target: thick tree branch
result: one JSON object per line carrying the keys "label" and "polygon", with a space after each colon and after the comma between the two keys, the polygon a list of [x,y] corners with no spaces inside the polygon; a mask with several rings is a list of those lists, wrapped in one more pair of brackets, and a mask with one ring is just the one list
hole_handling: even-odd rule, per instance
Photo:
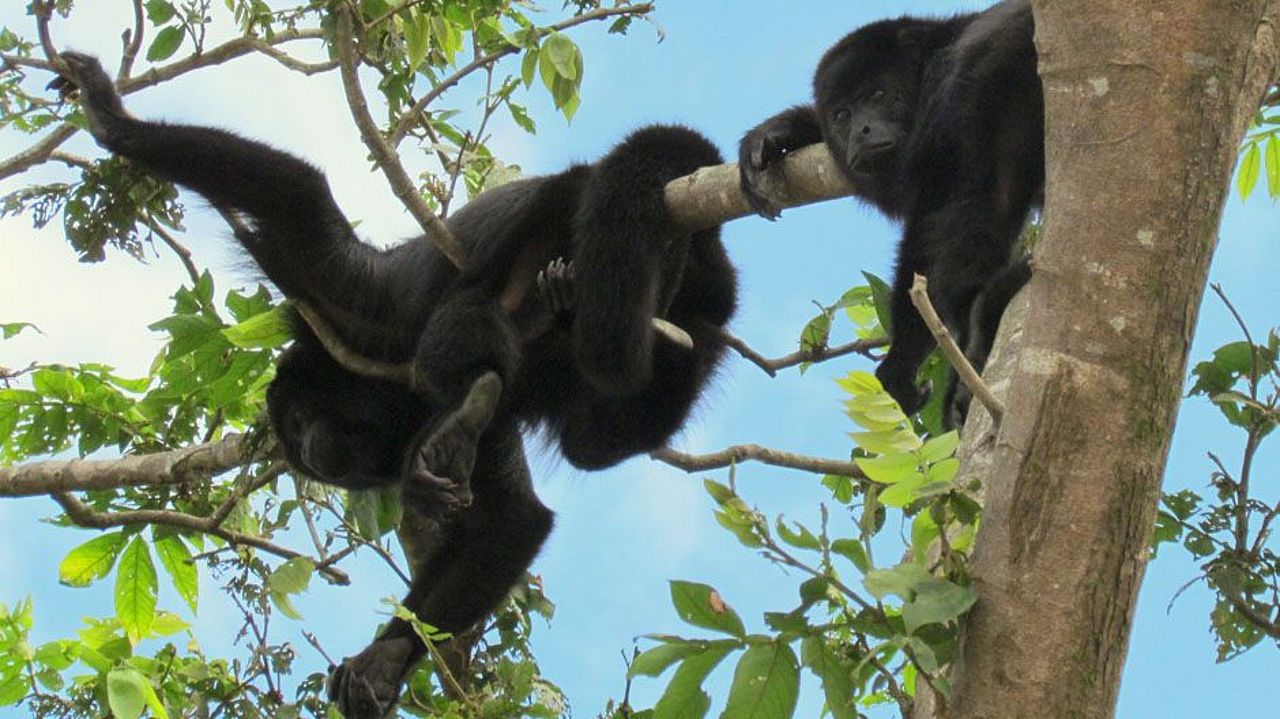
{"label": "thick tree branch", "polygon": [[175,450],[143,455],[131,455],[111,460],[50,460],[9,467],[0,467],[0,497],[28,497],[60,492],[107,490],[138,486],[153,486],[182,483],[212,476],[244,466],[245,435],[231,435],[217,442],[190,446]]}
{"label": "thick tree branch", "polygon": [[690,473],[727,467],[745,461],[756,461],[768,465],[800,470],[820,474],[830,474],[858,479],[866,479],[865,473],[853,462],[813,457],[751,444],[732,446],[714,453],[699,455],[688,454],[666,447],[650,452],[651,458]]}

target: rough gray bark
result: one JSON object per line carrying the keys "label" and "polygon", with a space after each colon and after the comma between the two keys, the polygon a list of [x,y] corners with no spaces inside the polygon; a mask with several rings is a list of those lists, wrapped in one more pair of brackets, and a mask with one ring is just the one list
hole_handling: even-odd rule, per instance
{"label": "rough gray bark", "polygon": [[980,599],[968,616],[948,706],[926,697],[917,716],[969,719],[980,717],[1112,717],[1196,317],[1239,142],[1276,66],[1277,0],[1186,0],[1176,3],[1127,0],[1033,0],[1046,105],[1047,201],[1034,278],[1006,317],[1006,326],[1026,316],[1017,332],[1006,332],[987,378],[1003,398],[1008,411],[995,438],[986,433],[990,420],[977,411],[966,429],[965,472],[985,481],[986,507],[971,568]]}

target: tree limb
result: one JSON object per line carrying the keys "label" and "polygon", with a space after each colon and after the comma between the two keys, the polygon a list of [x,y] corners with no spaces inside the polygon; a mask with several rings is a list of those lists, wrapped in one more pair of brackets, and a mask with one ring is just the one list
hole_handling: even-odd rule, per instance
{"label": "tree limb", "polygon": [[699,455],[688,454],[666,447],[651,451],[649,456],[653,459],[690,473],[722,468],[745,461],[757,461],[768,465],[795,469],[820,474],[830,474],[858,479],[867,479],[865,473],[853,462],[813,457],[751,444],[731,446],[715,453]]}
{"label": "tree limb", "polygon": [[9,467],[0,467],[0,497],[29,497],[59,492],[109,490],[127,487],[178,484],[217,475],[245,465],[245,435],[231,435],[217,442],[195,445],[174,450],[142,455],[130,455],[111,460],[50,460]]}
{"label": "tree limb", "polygon": [[766,358],[740,338],[723,329],[720,335],[723,341],[745,359],[759,367],[771,377],[778,375],[776,371],[805,363],[818,363],[850,354],[859,354],[874,359],[873,350],[888,345],[888,339],[869,339],[859,340],[832,347],[802,349],[775,359]]}
{"label": "tree limb", "polygon": [[[79,526],[100,529],[105,529],[133,524],[164,525],[217,536],[232,544],[253,547],[286,559],[301,557],[305,555],[260,537],[227,529],[212,521],[212,517],[207,518],[176,511],[162,510],[137,510],[108,513],[96,511],[67,492],[53,492],[52,497],[61,506],[68,517]],[[316,562],[317,569],[335,584],[345,585],[350,583],[349,576],[342,570]]]}
{"label": "tree limb", "polygon": [[369,110],[357,73],[358,65],[352,38],[351,10],[345,6],[339,9],[336,44],[343,87],[351,114],[359,130],[362,140],[389,183],[395,196],[414,218],[427,236],[456,267],[461,268],[465,265],[466,251],[440,218],[429,209],[405,170],[392,146],[381,133]]}

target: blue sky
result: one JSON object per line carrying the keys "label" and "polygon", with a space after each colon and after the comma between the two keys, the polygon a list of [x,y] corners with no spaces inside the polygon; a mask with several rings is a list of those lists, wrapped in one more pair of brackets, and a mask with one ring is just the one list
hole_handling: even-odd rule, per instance
{"label": "blue sky", "polygon": [[[798,580],[750,554],[716,526],[699,479],[641,458],[598,475],[581,473],[545,454],[532,457],[540,494],[557,513],[557,528],[535,566],[560,610],[552,625],[537,630],[536,648],[546,674],[566,690],[579,717],[588,717],[623,689],[621,655],[641,633],[684,630],[667,602],[668,578],[711,582],[755,630],[761,611],[790,608]],[[587,57],[581,108],[571,125],[555,114],[541,91],[527,97],[540,133],[531,137],[505,121],[493,126],[495,152],[532,174],[556,171],[572,161],[594,159],[631,129],[646,122],[680,121],[706,132],[731,159],[743,130],[790,104],[807,101],[810,72],[821,52],[845,32],[869,20],[905,13],[945,13],[978,8],[986,3],[799,1],[667,2],[655,14],[666,40],[642,22],[627,37],[607,36],[599,26],[575,33]],[[34,321],[45,333],[0,345],[0,365],[21,366],[28,361],[106,361],[131,374],[142,374],[161,343],[144,325],[166,313],[170,294],[185,276],[167,255],[141,265],[118,256],[96,267],[80,265],[57,233],[35,233],[22,221],[0,220],[0,319]],[[268,61],[253,60],[131,96],[128,104],[138,115],[223,125],[305,156],[326,170],[339,202],[368,237],[383,243],[416,233],[413,223],[394,203],[381,177],[368,172],[334,75],[298,79]],[[788,211],[778,224],[748,218],[725,227],[724,237],[742,274],[742,307],[733,329],[766,355],[788,353],[815,300],[828,302],[859,281],[861,269],[887,275],[898,231],[869,208],[844,200]],[[1197,572],[1185,555],[1170,547],[1151,565],[1142,592],[1119,704],[1119,717],[1231,716],[1262,708],[1260,693],[1280,676],[1280,653],[1266,645],[1227,665],[1217,666],[1207,624],[1209,597],[1197,584],[1166,611],[1173,594]],[[744,362],[731,362],[677,446],[702,452],[745,441],[833,458],[848,453],[847,426],[831,378],[868,363],[850,359],[771,379]],[[37,641],[72,632],[84,613],[110,610],[107,587],[73,590],[56,584],[56,562],[89,534],[49,529],[36,520],[56,513],[49,499],[0,502],[0,601],[11,603],[30,593],[37,599]],[[1278,323],[1273,279],[1280,274],[1280,225],[1274,203],[1230,197],[1211,280],[1222,283],[1257,335]],[[381,597],[400,592],[400,582],[380,564],[355,564],[352,588],[316,586],[297,604],[331,654],[353,654],[369,639]],[[1214,450],[1230,465],[1238,459],[1240,442],[1204,401],[1191,400],[1182,408],[1165,487],[1203,490],[1211,467],[1204,452]],[[741,492],[767,512],[812,523],[826,492],[808,475],[747,465],[737,474]],[[80,6],[75,22],[54,24],[58,43],[114,57],[128,2],[116,0]],[[215,218],[194,215],[189,222],[196,260],[218,272],[221,292],[248,279],[227,249],[226,231]],[[227,646],[236,619],[206,582],[197,626],[200,640],[215,652]],[[1203,307],[1191,362],[1238,335],[1225,310],[1212,298]],[[798,716],[815,718],[822,701],[807,675]],[[282,622],[279,629],[298,643],[302,665],[323,663],[298,637],[299,625]],[[5,3],[0,23],[31,33],[16,3]],[[640,681],[632,690],[638,705],[657,696],[661,681]],[[1257,476],[1267,478],[1277,470],[1275,448],[1264,446]],[[21,149],[18,139],[0,134],[0,157]],[[179,610],[177,597],[162,592],[162,606]],[[72,148],[88,154],[93,147],[81,137]]]}

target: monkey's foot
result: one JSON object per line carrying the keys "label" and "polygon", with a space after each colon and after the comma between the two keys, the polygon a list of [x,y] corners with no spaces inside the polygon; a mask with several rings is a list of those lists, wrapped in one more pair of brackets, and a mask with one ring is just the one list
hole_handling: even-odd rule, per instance
{"label": "monkey's foot", "polygon": [[376,640],[354,657],[346,657],[339,666],[331,667],[328,682],[328,697],[340,710],[346,719],[382,719],[393,713],[400,695],[400,687],[408,673],[414,654],[414,640],[410,636]]}
{"label": "monkey's foot", "polygon": [[547,268],[537,274],[537,282],[539,297],[549,312],[555,316],[563,316],[573,309],[574,301],[573,287],[575,278],[574,265],[571,261],[565,261],[563,257],[559,257],[548,264]]}
{"label": "monkey's foot", "polygon": [[406,500],[413,502],[415,506],[431,508],[443,517],[471,504],[473,498],[469,481],[475,464],[477,443],[492,419],[501,396],[503,384],[496,372],[485,373],[474,382],[461,406],[446,417],[412,453],[402,491]]}
{"label": "monkey's foot", "polygon": [[129,119],[113,81],[95,57],[66,50],[58,55],[58,69],[61,75],[48,84],[48,88],[57,91],[62,99],[78,95],[91,134],[100,143],[109,143],[115,130]]}
{"label": "monkey's foot", "polygon": [[910,416],[919,411],[927,401],[931,393],[932,385],[927,383],[924,387],[917,386],[913,379],[914,372],[906,373],[900,371],[895,363],[887,359],[877,368],[875,373],[885,390],[900,406],[905,415]]}

